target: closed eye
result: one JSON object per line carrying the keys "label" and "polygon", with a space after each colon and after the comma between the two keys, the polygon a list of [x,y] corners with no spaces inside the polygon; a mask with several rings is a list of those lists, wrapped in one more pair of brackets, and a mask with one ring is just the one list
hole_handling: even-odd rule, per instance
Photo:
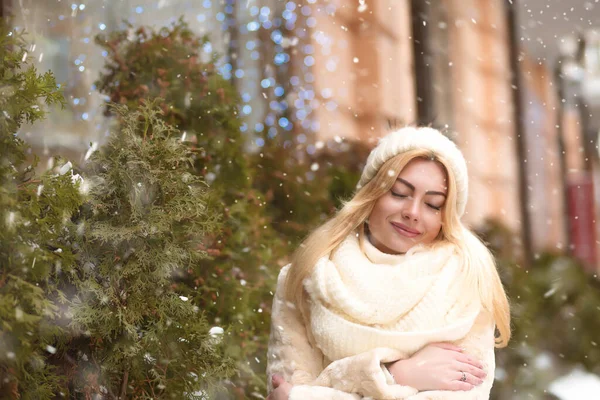
{"label": "closed eye", "polygon": [[[401,194],[391,191],[391,193],[394,197],[405,198],[409,196]],[[427,206],[434,210],[439,211],[441,210],[442,206],[438,207],[428,203],[426,203]]]}

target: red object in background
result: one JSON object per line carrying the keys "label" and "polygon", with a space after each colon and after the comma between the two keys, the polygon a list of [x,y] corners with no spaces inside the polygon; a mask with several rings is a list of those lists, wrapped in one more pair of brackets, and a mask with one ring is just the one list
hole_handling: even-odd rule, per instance
{"label": "red object in background", "polygon": [[568,176],[566,188],[567,194],[569,230],[573,255],[582,262],[591,270],[596,269],[597,254],[596,249],[596,243],[594,199],[594,193],[593,180],[590,172],[581,172]]}

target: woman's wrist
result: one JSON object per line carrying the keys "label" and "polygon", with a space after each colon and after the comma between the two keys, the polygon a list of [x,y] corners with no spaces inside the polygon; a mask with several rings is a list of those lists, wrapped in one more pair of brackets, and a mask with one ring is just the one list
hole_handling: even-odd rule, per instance
{"label": "woman's wrist", "polygon": [[392,377],[395,383],[401,385],[406,385],[410,386],[406,381],[407,376],[408,374],[406,373],[407,369],[408,360],[399,360],[393,363],[385,364]]}

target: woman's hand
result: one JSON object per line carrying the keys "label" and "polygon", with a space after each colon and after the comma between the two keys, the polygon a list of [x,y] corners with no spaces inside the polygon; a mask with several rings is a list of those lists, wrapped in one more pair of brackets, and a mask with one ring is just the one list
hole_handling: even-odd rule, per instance
{"label": "woman's hand", "polygon": [[269,395],[266,400],[288,400],[290,392],[293,386],[290,383],[286,382],[282,376],[275,374],[272,378],[272,384],[274,389]]}
{"label": "woman's hand", "polygon": [[[433,390],[467,391],[482,383],[486,376],[481,363],[463,352],[460,347],[446,343],[434,343],[426,346],[408,359],[398,361],[388,365],[388,369],[398,384],[410,386],[420,391]],[[463,374],[466,380],[462,382]]]}

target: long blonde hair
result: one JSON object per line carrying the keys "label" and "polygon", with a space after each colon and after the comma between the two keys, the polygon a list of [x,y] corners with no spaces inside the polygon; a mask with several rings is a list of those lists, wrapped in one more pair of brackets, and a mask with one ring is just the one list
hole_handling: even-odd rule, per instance
{"label": "long blonde hair", "polygon": [[438,162],[445,168],[448,180],[447,198],[442,213],[442,228],[437,240],[430,244],[432,248],[436,246],[451,243],[455,245],[462,260],[466,284],[464,290],[477,290],[483,307],[493,316],[498,332],[496,339],[496,347],[505,347],[510,339],[510,310],[507,297],[497,271],[494,259],[488,248],[462,223],[456,210],[457,196],[455,177],[448,163],[443,157],[428,150],[417,149],[404,152],[395,156],[384,163],[374,178],[356,191],[351,199],[345,202],[333,217],[310,233],[292,255],[291,264],[285,284],[285,293],[287,300],[299,304],[305,301],[306,294],[303,287],[303,280],[310,276],[316,263],[320,258],[332,253],[349,234],[358,231],[362,235],[364,224],[370,214],[377,200],[391,189],[399,173],[412,159],[421,158]]}

